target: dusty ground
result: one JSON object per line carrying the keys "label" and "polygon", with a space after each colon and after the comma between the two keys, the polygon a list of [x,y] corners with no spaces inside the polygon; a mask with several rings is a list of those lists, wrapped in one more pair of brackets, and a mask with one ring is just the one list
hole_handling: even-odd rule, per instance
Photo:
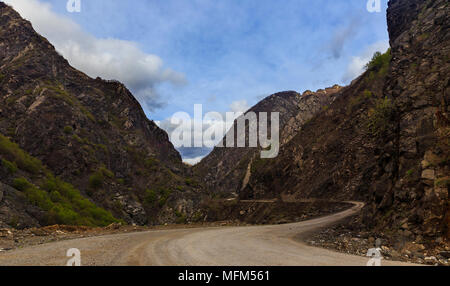
{"label": "dusty ground", "polygon": [[[307,234],[328,226],[356,213],[361,209],[363,204],[359,203],[351,209],[328,216],[298,223],[266,226],[191,228],[154,230],[141,232],[115,234],[97,237],[90,237],[45,244],[0,253],[0,265],[63,265],[67,262],[66,251],[70,248],[78,248],[81,252],[82,265],[205,265],[262,266],[269,265],[273,266],[296,265],[349,265],[364,266],[369,261],[367,257],[344,254],[324,249],[309,246],[298,239]],[[384,265],[408,265],[399,262],[383,261]]]}
{"label": "dusty ground", "polygon": [[9,251],[19,248],[64,240],[114,234],[160,230],[187,228],[202,228],[224,226],[241,226],[271,224],[279,224],[293,222],[298,222],[339,212],[350,208],[353,204],[342,202],[314,201],[302,202],[255,201],[240,201],[230,200],[228,201],[213,201],[208,205],[206,218],[206,222],[194,223],[187,225],[172,225],[148,227],[132,226],[123,226],[114,224],[105,228],[94,228],[67,226],[58,225],[40,228],[35,228],[22,230],[8,229],[0,229],[0,252]]}

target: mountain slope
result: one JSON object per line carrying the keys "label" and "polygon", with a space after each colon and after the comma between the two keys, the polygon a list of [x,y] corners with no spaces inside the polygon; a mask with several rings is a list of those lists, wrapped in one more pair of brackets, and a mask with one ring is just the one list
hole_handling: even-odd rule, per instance
{"label": "mountain slope", "polygon": [[[239,194],[246,186],[254,162],[259,160],[261,148],[226,148],[216,147],[210,154],[194,167],[194,170],[204,178],[204,182],[211,193],[227,196]],[[325,108],[333,102],[342,87],[336,86],[315,92],[307,91],[302,95],[292,91],[278,93],[268,97],[250,109],[246,114],[253,112],[259,115],[260,112],[267,112],[269,120],[271,112],[280,112],[280,146],[284,146],[301,129],[302,125],[310,119],[318,112]],[[222,144],[225,145],[228,136],[233,136],[230,132],[225,137]],[[248,126],[245,134],[248,147]],[[237,130],[237,121],[234,122],[234,130]]]}
{"label": "mountain slope", "polygon": [[71,67],[65,59],[59,55],[48,41],[33,30],[32,25],[10,7],[0,1],[0,133],[8,137],[31,155],[41,160],[54,174],[75,185],[84,195],[105,208],[112,211],[114,215],[131,223],[163,222],[176,219],[174,212],[164,214],[162,219],[159,214],[169,208],[165,205],[182,190],[187,191],[194,189],[185,183],[186,170],[181,161],[181,157],[169,141],[167,134],[152,121],[148,120],[138,102],[122,83],[114,81],[106,81],[99,78],[93,79]]}
{"label": "mountain slope", "polygon": [[258,154],[259,149],[239,148],[216,149],[195,168],[209,181],[209,190],[214,193],[237,193],[241,199],[267,199],[282,198],[286,200],[310,199],[361,200],[367,203],[359,217],[353,221],[353,229],[357,231],[365,230],[400,244],[413,241],[430,245],[450,237],[449,182],[449,109],[449,38],[450,14],[448,1],[440,0],[390,0],[388,10],[388,25],[391,49],[384,54],[376,54],[367,67],[367,71],[348,86],[339,90],[328,105],[318,105],[314,113],[307,114],[305,120],[301,120],[304,110],[298,110],[298,101],[292,100],[287,108],[284,104],[284,98],[274,96],[269,104],[263,100],[260,104],[275,112],[282,105],[282,129],[292,124],[286,124],[291,119],[294,127],[281,133],[282,143],[279,156],[274,159],[259,159]]}
{"label": "mountain slope", "polygon": [[368,71],[343,90],[328,110],[321,112],[305,125],[291,141],[283,147],[278,158],[274,160],[262,160],[253,171],[247,187],[240,195],[247,198],[272,198],[282,196],[289,198],[320,198],[346,200],[363,200],[368,203],[354,223],[354,229],[374,231],[375,235],[392,239],[397,242],[414,241],[432,243],[449,237],[450,224],[448,191],[449,181],[449,116],[448,112],[449,94],[449,41],[450,9],[448,1],[428,1],[390,0],[388,11],[388,23],[392,50],[383,55],[378,55],[368,66]]}

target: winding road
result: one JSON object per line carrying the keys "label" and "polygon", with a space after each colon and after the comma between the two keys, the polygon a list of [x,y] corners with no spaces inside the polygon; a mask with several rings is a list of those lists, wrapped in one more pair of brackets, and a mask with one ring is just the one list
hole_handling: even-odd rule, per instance
{"label": "winding road", "polygon": [[[71,248],[78,248],[81,252],[81,262],[83,266],[123,266],[127,265],[140,266],[292,266],[366,266],[368,258],[339,253],[324,249],[309,246],[302,242],[301,237],[337,222],[357,212],[362,208],[364,204],[354,202],[355,206],[348,210],[328,216],[298,223],[266,226],[179,229],[169,230],[159,230],[137,233],[120,234],[56,242],[7,252],[0,254],[0,265],[40,265],[64,266],[67,262],[66,251]],[[383,261],[383,265],[407,265],[399,262]]]}

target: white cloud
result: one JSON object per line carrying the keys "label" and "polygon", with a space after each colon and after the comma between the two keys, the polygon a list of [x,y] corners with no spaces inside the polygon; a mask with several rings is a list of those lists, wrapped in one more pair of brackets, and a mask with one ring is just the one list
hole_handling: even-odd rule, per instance
{"label": "white cloud", "polygon": [[347,70],[343,78],[343,82],[347,83],[361,75],[365,70],[365,66],[373,57],[374,53],[378,51],[384,53],[389,47],[389,42],[385,41],[381,41],[371,45],[367,47],[361,55],[353,57],[347,68]]}
{"label": "white cloud", "polygon": [[242,100],[240,101],[236,101],[232,102],[230,106],[230,110],[233,112],[244,112],[248,111],[249,107],[248,104],[246,100]]}
{"label": "white cloud", "polygon": [[[231,102],[229,112],[220,113],[216,112],[212,113],[204,113],[202,120],[192,118],[187,114],[176,114],[172,117],[155,123],[168,133],[172,143],[174,143],[176,148],[181,152],[185,162],[191,164],[195,164],[208,155],[212,148],[220,143],[229,129],[233,126],[235,120],[243,113],[248,111],[249,107],[246,100]],[[182,133],[190,134],[191,140],[190,147],[184,146],[178,137]],[[174,117],[180,119],[181,124],[172,124],[172,118]],[[202,128],[196,129],[194,128],[195,124],[199,124]],[[197,148],[191,146],[202,146]],[[230,112],[235,113],[231,116]],[[213,134],[216,136],[209,136]]]}
{"label": "white cloud", "polygon": [[92,77],[99,77],[118,80],[126,84],[145,108],[150,110],[163,104],[155,89],[156,85],[165,82],[177,85],[185,84],[186,81],[184,75],[164,67],[163,61],[157,56],[143,52],[136,43],[113,38],[103,39],[97,38],[87,33],[76,23],[70,19],[54,13],[50,4],[34,0],[6,0],[5,2],[10,5],[26,19],[30,21],[37,32],[46,37],[65,58],[69,61],[71,65]]}
{"label": "white cloud", "polygon": [[193,166],[199,163],[205,156],[199,156],[199,157],[188,159],[183,159],[183,162]]}

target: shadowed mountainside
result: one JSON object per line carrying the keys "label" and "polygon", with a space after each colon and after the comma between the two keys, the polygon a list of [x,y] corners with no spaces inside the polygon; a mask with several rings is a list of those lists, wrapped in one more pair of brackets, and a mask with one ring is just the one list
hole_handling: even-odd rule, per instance
{"label": "shadowed mountainside", "polygon": [[[71,67],[65,59],[59,55],[48,41],[34,31],[32,25],[6,4],[0,1],[0,133],[19,145],[25,152],[38,159],[56,176],[73,184],[83,195],[127,222],[139,224],[169,222],[178,219],[173,208],[177,207],[184,212],[189,193],[198,187],[186,183],[189,171],[182,163],[181,157],[169,141],[168,135],[153,122],[147,119],[139,103],[124,85],[116,81],[106,81],[99,78],[93,79]],[[4,206],[0,214],[4,221],[21,220],[19,205],[13,203],[8,191],[17,175],[4,172],[0,178],[3,183],[10,187],[1,189],[9,206]],[[20,174],[39,186],[42,174]],[[1,154],[2,159],[16,164],[14,156],[7,156],[6,151]]]}

